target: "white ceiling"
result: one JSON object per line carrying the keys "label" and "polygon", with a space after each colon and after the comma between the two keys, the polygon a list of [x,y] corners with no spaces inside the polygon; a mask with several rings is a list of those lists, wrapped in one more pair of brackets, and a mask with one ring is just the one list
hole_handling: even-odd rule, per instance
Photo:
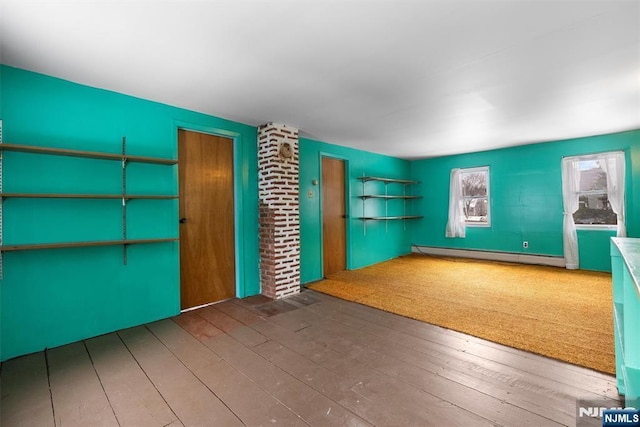
{"label": "white ceiling", "polygon": [[254,125],[275,121],[299,128],[305,137],[405,158],[437,156],[640,128],[640,1],[541,1],[459,1],[355,0],[260,1],[240,0],[124,1],[66,1],[0,0],[1,63]]}

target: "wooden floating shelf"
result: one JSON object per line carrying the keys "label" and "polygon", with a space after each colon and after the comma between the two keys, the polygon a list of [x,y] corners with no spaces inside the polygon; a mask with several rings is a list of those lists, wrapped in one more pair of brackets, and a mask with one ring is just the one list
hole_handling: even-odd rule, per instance
{"label": "wooden floating shelf", "polygon": [[[388,231],[388,220],[407,220],[424,218],[422,216],[412,215],[406,215],[407,210],[406,205],[406,200],[413,200],[423,198],[419,195],[406,195],[406,185],[420,184],[420,181],[403,179],[389,178],[374,176],[367,176],[363,174],[364,176],[356,178],[362,182],[363,195],[357,196],[363,200],[362,205],[362,210],[363,216],[358,218],[363,221],[363,231],[366,236],[366,229],[367,221],[384,221]],[[384,214],[379,216],[366,216],[366,201],[370,199],[375,199],[384,200]],[[384,194],[366,194],[366,183],[371,181],[376,182],[380,182],[385,183]],[[403,200],[403,206],[402,215],[389,215],[388,204],[389,200]],[[402,194],[388,194],[388,188],[387,184],[399,184],[405,186]]]}
{"label": "wooden floating shelf", "polygon": [[371,181],[377,181],[387,183],[413,184],[417,184],[421,182],[420,181],[410,180],[399,179],[387,178],[369,176],[365,176],[356,178],[364,182]]}
{"label": "wooden floating shelf", "polygon": [[127,245],[134,244],[157,243],[178,241],[178,238],[156,238],[152,239],[138,239],[116,240],[99,241],[79,242],[58,243],[36,244],[8,245],[0,246],[0,252],[49,249],[100,246],[104,246]]}
{"label": "wooden floating shelf", "polygon": [[372,198],[383,199],[418,199],[423,197],[424,196],[398,195],[363,195],[358,197],[365,200],[368,199]]}
{"label": "wooden floating shelf", "polygon": [[119,154],[88,151],[67,149],[32,146],[17,144],[1,143],[0,150],[32,153],[64,156],[71,157],[80,157],[107,160],[112,160],[143,163],[162,164],[168,165],[177,164],[178,160],[151,157],[127,155]]}
{"label": "wooden floating shelf", "polygon": [[386,216],[364,217],[357,218],[365,221],[368,220],[397,220],[414,219],[418,219],[423,218],[423,216],[405,215],[401,216]]}
{"label": "wooden floating shelf", "polygon": [[5,198],[51,198],[62,199],[66,198],[73,199],[123,199],[127,200],[134,199],[176,199],[180,196],[174,195],[134,195],[126,194],[128,195],[114,194],[84,194],[62,193],[0,193],[0,197]]}
{"label": "wooden floating shelf", "polygon": [[180,197],[177,195],[126,195],[125,194],[124,199],[173,199],[177,199]]}

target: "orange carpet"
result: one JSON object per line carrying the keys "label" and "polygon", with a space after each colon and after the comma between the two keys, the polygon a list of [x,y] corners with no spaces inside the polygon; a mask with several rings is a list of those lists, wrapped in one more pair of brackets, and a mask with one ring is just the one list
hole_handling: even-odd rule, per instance
{"label": "orange carpet", "polygon": [[309,285],[310,289],[510,346],[611,374],[615,374],[611,281],[611,274],[558,268],[416,255],[410,255],[360,269],[337,273],[322,281]]}

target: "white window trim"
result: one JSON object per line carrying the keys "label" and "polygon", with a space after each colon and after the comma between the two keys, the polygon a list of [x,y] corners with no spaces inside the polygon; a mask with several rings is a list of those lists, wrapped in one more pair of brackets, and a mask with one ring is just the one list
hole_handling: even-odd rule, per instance
{"label": "white window trim", "polygon": [[593,230],[612,231],[616,231],[617,229],[617,225],[603,224],[575,224],[576,231],[577,230]]}
{"label": "white window trim", "polygon": [[[575,229],[578,230],[605,231],[616,231],[618,227],[617,224],[575,224]],[[571,156],[565,157],[568,159],[576,159],[580,161],[598,160],[601,155],[607,154],[611,154],[620,153],[624,155],[624,151],[618,150],[584,155]],[[579,194],[583,194],[580,191]],[[608,195],[608,192],[605,193]]]}
{"label": "white window trim", "polygon": [[[486,196],[487,202],[487,223],[482,223],[471,221],[465,221],[465,226],[470,227],[487,228],[491,227],[491,209],[490,186],[490,170],[489,166],[482,166],[480,167],[464,168],[460,168],[460,175],[467,173],[482,172],[486,172],[487,177],[486,184],[486,188],[487,192]],[[463,195],[463,200],[465,198]],[[459,178],[462,179],[462,177]]]}

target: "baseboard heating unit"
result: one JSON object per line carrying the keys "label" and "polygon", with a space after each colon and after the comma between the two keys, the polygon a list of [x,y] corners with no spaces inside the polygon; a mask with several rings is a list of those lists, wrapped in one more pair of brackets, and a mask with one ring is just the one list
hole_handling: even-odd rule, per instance
{"label": "baseboard heating unit", "polygon": [[445,256],[477,259],[518,263],[544,265],[559,267],[565,267],[565,262],[563,257],[557,256],[551,256],[503,252],[461,249],[455,249],[425,246],[412,245],[412,252],[426,255]]}

